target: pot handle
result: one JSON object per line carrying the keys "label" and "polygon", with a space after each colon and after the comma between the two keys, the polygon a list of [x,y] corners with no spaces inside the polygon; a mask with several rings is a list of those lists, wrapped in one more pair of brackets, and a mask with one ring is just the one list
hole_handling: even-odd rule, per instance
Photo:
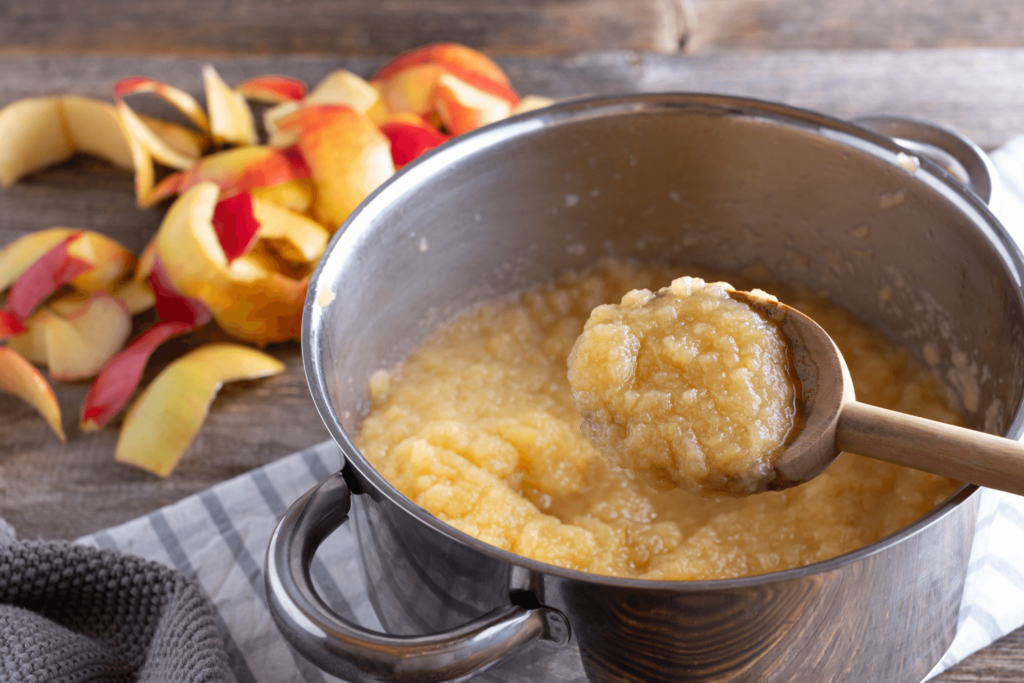
{"label": "pot handle", "polygon": [[528,609],[510,604],[496,609],[462,626],[443,632],[419,636],[395,636],[367,630],[340,617],[317,594],[311,581],[310,568],[315,552],[324,539],[346,521],[351,504],[351,494],[342,473],[338,472],[327,478],[297,500],[287,511],[274,530],[268,549],[266,564],[266,590],[270,611],[285,638],[305,657],[322,669],[346,679],[404,683],[452,680],[478,672],[500,661],[513,650],[536,639],[562,644],[569,640],[569,624],[558,610],[543,607]]}
{"label": "pot handle", "polygon": [[993,205],[993,194],[997,193],[997,173],[991,160],[974,142],[954,131],[925,121],[897,116],[868,116],[852,119],[854,123],[873,132],[892,139],[901,146],[914,153],[927,158],[936,163],[973,192],[989,206]]}

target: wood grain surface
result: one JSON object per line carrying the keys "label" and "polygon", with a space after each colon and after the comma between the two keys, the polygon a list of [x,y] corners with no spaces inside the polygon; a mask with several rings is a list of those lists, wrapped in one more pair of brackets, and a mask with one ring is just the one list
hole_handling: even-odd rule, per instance
{"label": "wood grain surface", "polygon": [[[881,113],[917,116],[954,127],[991,149],[1024,129],[1024,6],[1016,0],[930,0],[865,3],[854,0],[635,0],[626,12],[616,0],[439,0],[426,5],[415,0],[307,0],[301,7],[276,0],[179,0],[174,3],[36,1],[0,0],[0,106],[28,95],[71,92],[109,98],[110,86],[121,76],[141,72],[201,92],[200,64],[211,59],[230,82],[265,71],[294,75],[312,82],[340,65],[368,75],[387,55],[433,40],[458,40],[496,54],[520,91],[556,96],[681,89],[729,93],[782,101],[845,117]],[[88,384],[61,385],[57,390],[71,442],[62,447],[30,407],[0,394],[0,512],[24,537],[71,538],[132,518],[327,437],[306,390],[297,343],[270,348],[289,368],[283,376],[224,387],[207,422],[176,473],[165,481],[112,461],[119,422],[97,434],[82,434],[73,426]],[[66,164],[35,175],[0,193],[0,246],[33,229],[67,224],[99,230],[139,250],[159,223],[161,209],[136,210],[129,176],[92,159],[77,157]],[[934,680],[943,683],[1019,682],[1024,666],[1024,628],[983,650]],[[204,340],[193,336],[161,351],[147,371],[147,380],[181,350]],[[673,53],[682,43],[688,56],[655,53]]]}
{"label": "wood grain surface", "polygon": [[456,41],[494,53],[545,54],[613,48],[675,53],[686,36],[682,0],[532,0],[516,2],[505,0],[449,0],[425,2],[412,0],[303,0],[294,3],[281,0],[179,0],[165,2],[53,0],[0,1],[0,52],[25,51],[127,53],[270,53],[319,52],[349,54],[389,55],[434,41]]}
{"label": "wood grain surface", "polygon": [[880,49],[994,47],[1024,47],[1024,4],[1013,0],[994,0],[983,4],[967,0],[889,0],[885,2],[865,2],[861,0],[692,0],[688,14],[689,41],[684,45],[688,52],[735,49],[777,50],[782,49]]}

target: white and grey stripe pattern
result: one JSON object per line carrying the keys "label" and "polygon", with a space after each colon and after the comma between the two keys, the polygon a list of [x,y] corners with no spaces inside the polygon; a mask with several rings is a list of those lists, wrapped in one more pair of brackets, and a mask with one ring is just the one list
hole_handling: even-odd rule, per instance
{"label": "white and grey stripe pattern", "polygon": [[[341,456],[334,442],[326,442],[243,475],[124,525],[79,539],[79,543],[115,549],[166,564],[197,580],[214,604],[235,680],[239,683],[318,683],[338,680],[317,670],[289,647],[278,632],[269,613],[264,589],[263,558],[274,526],[290,503],[341,465]],[[929,678],[1024,624],[1024,498],[987,490],[983,494],[959,620],[958,633],[950,648]],[[339,613],[375,630],[381,628],[368,598],[353,534],[344,526],[323,544],[313,566],[313,577],[322,595]],[[992,155],[1003,176],[1005,192],[994,209],[1017,240],[1024,244],[1024,136],[1012,141]]]}
{"label": "white and grey stripe pattern", "polygon": [[[214,604],[233,674],[237,683],[279,683],[298,681],[317,683],[339,680],[318,670],[290,648],[277,631],[268,610],[264,586],[263,561],[275,523],[294,500],[341,465],[341,456],[334,442],[324,443],[243,475],[126,524],[79,539],[79,543],[115,549],[166,564],[177,569],[198,582]],[[366,595],[353,537],[345,526],[324,543],[313,564],[313,578],[322,595],[340,614],[372,628],[381,628]]]}

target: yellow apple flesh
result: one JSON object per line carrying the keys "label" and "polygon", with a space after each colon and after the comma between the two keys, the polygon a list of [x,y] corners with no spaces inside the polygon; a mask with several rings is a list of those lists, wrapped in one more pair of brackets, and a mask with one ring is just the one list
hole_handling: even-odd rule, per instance
{"label": "yellow apple flesh", "polygon": [[67,441],[63,430],[60,409],[52,389],[37,369],[9,347],[0,347],[0,390],[13,394],[33,406],[46,421],[61,441]]}
{"label": "yellow apple flesh", "polygon": [[0,111],[0,186],[9,186],[23,176],[68,159],[75,151],[65,133],[58,98],[51,97],[25,99],[13,102]]}
{"label": "yellow apple flesh", "polygon": [[301,332],[301,318],[307,280],[293,278],[277,269],[270,268],[251,253],[228,262],[213,225],[213,216],[219,197],[219,188],[213,182],[201,182],[187,191],[171,206],[156,236],[156,253],[165,268],[173,289],[186,296],[200,300],[209,308],[218,326],[237,338],[261,344],[297,339]]}
{"label": "yellow apple flesh", "polygon": [[298,131],[298,146],[310,170],[316,189],[313,211],[315,219],[332,232],[337,229],[353,209],[367,196],[394,173],[389,141],[369,118],[348,107],[332,105],[318,105],[301,109],[277,122],[283,131]]}
{"label": "yellow apple flesh", "polygon": [[174,361],[157,376],[128,410],[119,438],[115,456],[117,461],[136,466],[161,477],[169,475],[196,436],[220,387],[227,382],[258,379],[284,372],[284,365],[279,361],[255,349],[233,344],[211,344],[199,348]]}
{"label": "yellow apple flesh", "polygon": [[252,112],[243,95],[231,89],[223,80],[212,65],[206,64],[202,68],[211,133],[216,142],[244,145],[256,144],[257,138]]}
{"label": "yellow apple flesh", "polygon": [[76,381],[95,376],[102,368],[123,346],[131,331],[131,316],[124,302],[100,291],[75,310],[65,311],[63,315],[52,315],[39,322],[42,326],[44,343],[46,350],[46,363],[52,377],[60,381]]}

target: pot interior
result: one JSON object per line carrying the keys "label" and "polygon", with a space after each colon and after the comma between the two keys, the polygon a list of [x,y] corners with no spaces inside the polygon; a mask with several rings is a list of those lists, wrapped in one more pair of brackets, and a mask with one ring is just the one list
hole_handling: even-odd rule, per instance
{"label": "pot interior", "polygon": [[759,269],[778,279],[827,291],[831,299],[931,364],[955,394],[971,427],[1018,437],[1022,430],[1021,405],[1024,346],[1020,253],[983,204],[928,161],[913,174],[899,165],[897,145],[850,125],[805,112],[747,100],[695,95],[655,95],[573,102],[483,129],[442,147],[397,175],[353,214],[323,260],[310,292],[304,331],[309,381],[324,418],[344,443],[339,424],[351,435],[368,407],[367,380],[373,371],[399,363],[437,324],[486,299],[507,295],[609,256],[697,265],[727,271]]}

